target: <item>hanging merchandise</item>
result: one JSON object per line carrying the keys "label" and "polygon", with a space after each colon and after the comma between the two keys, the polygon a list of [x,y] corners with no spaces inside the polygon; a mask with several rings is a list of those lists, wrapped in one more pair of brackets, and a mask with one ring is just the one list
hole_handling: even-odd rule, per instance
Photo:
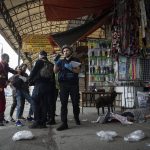
{"label": "hanging merchandise", "polygon": [[139,15],[138,10],[139,12],[139,6],[137,2],[137,0],[116,0],[115,2],[114,11],[114,15],[112,19],[112,50],[113,54],[117,55],[119,54],[127,56],[134,56],[139,54],[139,37],[138,39],[139,33],[139,21],[138,17]]}
{"label": "hanging merchandise", "polygon": [[146,12],[144,0],[140,0],[139,2],[140,12],[140,19],[139,34],[139,46],[142,57],[146,57],[147,53],[146,55],[146,44],[147,46],[146,42],[147,44],[146,39],[146,31],[145,30],[147,26],[147,23]]}
{"label": "hanging merchandise", "polygon": [[141,40],[139,44],[141,49],[141,53],[144,58],[148,58],[150,54],[150,1],[148,0],[140,0],[139,4],[140,10],[140,23],[141,33],[140,33],[142,37],[142,49],[141,46]]}
{"label": "hanging merchandise", "polygon": [[121,80],[126,80],[127,79],[126,75],[127,73],[127,58],[123,56],[119,56],[118,62],[119,60],[118,73],[118,79]]}
{"label": "hanging merchandise", "polygon": [[144,81],[149,82],[150,80],[150,68],[149,70],[150,63],[150,59],[142,58],[140,57],[136,58],[138,57],[128,57],[119,55],[118,60],[118,80],[123,81]]}
{"label": "hanging merchandise", "polygon": [[131,0],[129,4],[130,4],[130,8],[131,12],[130,17],[130,41],[129,45],[130,51],[129,55],[131,56],[135,55],[133,56],[137,56],[139,53],[139,37],[138,39],[139,35],[139,18],[138,20],[139,16],[139,2],[138,4],[137,0]]}
{"label": "hanging merchandise", "polygon": [[136,71],[136,79],[139,80],[140,80],[141,73],[140,70],[141,66],[140,62],[140,58],[137,58],[136,63],[135,61]]}
{"label": "hanging merchandise", "polygon": [[143,46],[143,41],[142,32],[142,28],[143,27],[139,26],[139,49],[142,50]]}
{"label": "hanging merchandise", "polygon": [[136,80],[136,58],[132,57],[134,58],[131,58],[132,64],[132,80]]}
{"label": "hanging merchandise", "polygon": [[141,21],[142,33],[142,37],[145,38],[145,27],[147,27],[147,23],[146,12],[144,0],[140,0],[139,5],[140,3],[140,8],[141,12],[140,10],[141,14]]}
{"label": "hanging merchandise", "polygon": [[133,72],[132,68],[132,64],[131,59],[128,58],[128,62],[131,62],[129,63],[128,64],[129,69],[128,67],[127,70],[128,71],[127,73],[128,77],[127,75],[127,80],[132,80],[132,70]]}
{"label": "hanging merchandise", "polygon": [[114,11],[114,15],[112,19],[112,53],[113,57],[116,57],[114,56],[120,52],[120,43],[121,43],[120,39],[121,41],[120,36],[120,28],[118,20],[118,17],[116,5],[115,6]]}
{"label": "hanging merchandise", "polygon": [[150,28],[150,0],[144,0],[145,4],[146,14],[147,23],[147,27]]}
{"label": "hanging merchandise", "polygon": [[128,80],[136,80],[139,75],[137,75],[137,70],[138,70],[140,69],[136,67],[139,67],[139,63],[138,65],[136,64],[140,62],[137,61],[138,59],[134,57],[131,58],[123,56],[119,56],[119,71],[118,69],[119,73],[118,71],[119,76],[119,80],[125,80],[123,81]]}

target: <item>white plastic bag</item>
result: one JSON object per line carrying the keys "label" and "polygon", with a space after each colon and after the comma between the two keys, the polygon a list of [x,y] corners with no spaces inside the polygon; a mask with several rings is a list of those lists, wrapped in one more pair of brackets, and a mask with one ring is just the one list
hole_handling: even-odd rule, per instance
{"label": "white plastic bag", "polygon": [[124,141],[129,141],[134,142],[142,140],[144,137],[145,139],[145,135],[143,131],[141,130],[137,130],[124,137]]}
{"label": "white plastic bag", "polygon": [[105,131],[101,130],[103,131],[97,132],[97,134],[100,138],[100,140],[107,141],[113,141],[114,137],[116,137],[118,134],[114,131]]}
{"label": "white plastic bag", "polygon": [[24,139],[32,139],[34,136],[31,131],[24,130],[22,131],[17,132],[13,135],[12,140],[15,141],[16,141]]}

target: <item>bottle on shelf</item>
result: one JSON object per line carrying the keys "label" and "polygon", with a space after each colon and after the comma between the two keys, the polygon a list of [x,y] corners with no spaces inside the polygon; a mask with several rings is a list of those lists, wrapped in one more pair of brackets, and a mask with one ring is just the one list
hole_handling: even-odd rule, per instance
{"label": "bottle on shelf", "polygon": [[[99,85],[107,85],[110,83],[106,81],[113,81],[114,79],[114,74],[113,63],[113,59],[111,58],[110,43],[106,41],[101,41],[99,44],[99,49],[97,46],[94,48],[89,50],[88,57],[89,55],[89,79],[91,83],[95,83]],[[93,40],[91,44],[92,46],[93,44]]]}
{"label": "bottle on shelf", "polygon": [[102,67],[98,66],[98,74],[101,74],[101,68]]}
{"label": "bottle on shelf", "polygon": [[94,57],[94,49],[92,52],[92,57]]}

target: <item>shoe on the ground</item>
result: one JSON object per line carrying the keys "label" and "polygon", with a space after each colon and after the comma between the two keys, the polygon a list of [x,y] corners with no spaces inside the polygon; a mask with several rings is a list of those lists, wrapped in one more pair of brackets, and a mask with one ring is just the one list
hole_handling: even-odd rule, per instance
{"label": "shoe on the ground", "polygon": [[23,126],[22,122],[19,120],[16,121],[16,126]]}
{"label": "shoe on the ground", "polygon": [[47,125],[55,125],[56,124],[55,120],[49,120],[47,123]]}
{"label": "shoe on the ground", "polygon": [[75,119],[76,125],[81,125],[81,123],[79,119]]}
{"label": "shoe on the ground", "polygon": [[35,119],[32,117],[27,117],[28,122],[29,121],[33,121]]}
{"label": "shoe on the ground", "polygon": [[0,121],[0,126],[4,126],[4,125],[3,121]]}
{"label": "shoe on the ground", "polygon": [[7,120],[3,119],[3,123],[7,124],[8,123],[10,122]]}
{"label": "shoe on the ground", "polygon": [[15,122],[14,118],[10,117],[10,119],[8,119],[12,122]]}
{"label": "shoe on the ground", "polygon": [[40,129],[45,128],[47,128],[46,124],[43,124],[39,126]]}
{"label": "shoe on the ground", "polygon": [[38,128],[39,130],[40,126],[38,123],[34,122],[33,124],[28,127],[32,129],[37,129]]}
{"label": "shoe on the ground", "polygon": [[68,125],[63,123],[63,124],[60,125],[57,129],[57,131],[60,131],[68,129]]}

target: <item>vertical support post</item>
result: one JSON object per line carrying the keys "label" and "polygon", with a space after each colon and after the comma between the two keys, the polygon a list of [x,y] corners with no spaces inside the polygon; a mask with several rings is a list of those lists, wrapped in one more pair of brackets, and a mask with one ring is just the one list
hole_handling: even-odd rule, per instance
{"label": "vertical support post", "polygon": [[1,46],[0,55],[4,54],[3,53],[3,43],[0,43]]}
{"label": "vertical support post", "polygon": [[87,76],[86,71],[87,67],[86,69],[86,63],[84,66],[84,71],[85,69],[84,74],[85,77],[84,80],[85,78],[84,83],[84,88],[86,92],[87,88]]}
{"label": "vertical support post", "polygon": [[20,54],[20,47],[18,50],[18,67],[20,64],[20,59],[21,55],[20,57],[21,52]]}

